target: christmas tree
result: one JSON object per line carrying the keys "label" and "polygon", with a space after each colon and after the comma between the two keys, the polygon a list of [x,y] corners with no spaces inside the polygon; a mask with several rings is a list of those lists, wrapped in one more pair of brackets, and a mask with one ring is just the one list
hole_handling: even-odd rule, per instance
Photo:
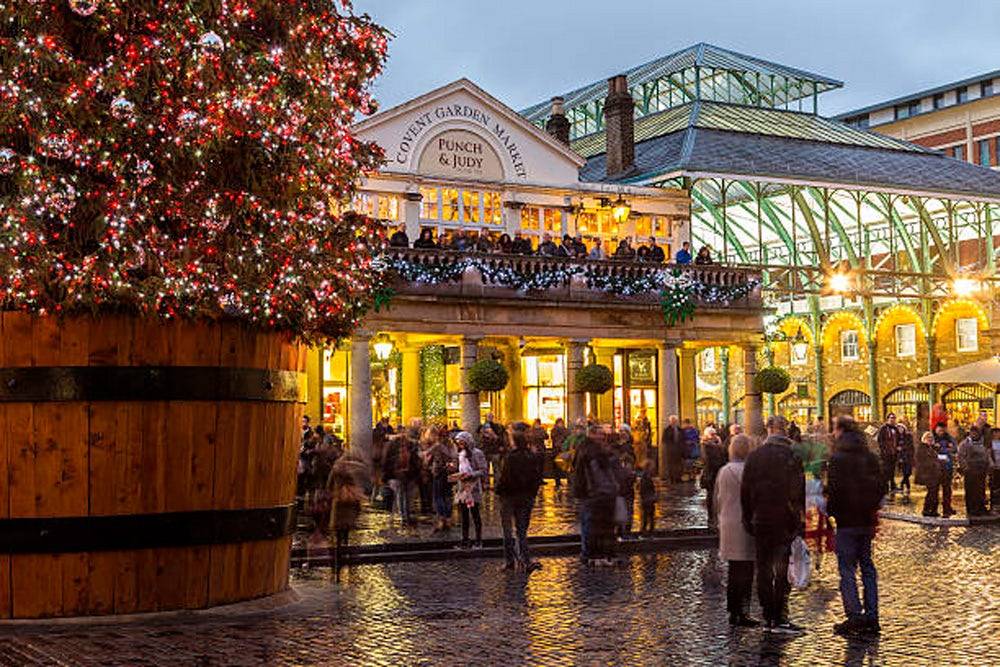
{"label": "christmas tree", "polygon": [[380,233],[368,218],[337,212],[361,176],[381,163],[379,147],[353,138],[350,127],[356,115],[375,111],[368,85],[384,64],[387,33],[366,16],[354,15],[349,1],[311,0],[0,0],[0,310],[21,310],[41,314],[131,312],[143,316],[237,318],[250,324],[312,338],[348,333],[369,304],[376,277],[370,266]]}

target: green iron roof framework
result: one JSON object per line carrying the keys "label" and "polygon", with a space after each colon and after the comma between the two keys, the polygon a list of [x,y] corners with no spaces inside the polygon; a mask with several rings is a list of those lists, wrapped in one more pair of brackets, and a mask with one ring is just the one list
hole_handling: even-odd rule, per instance
{"label": "green iron roof framework", "polygon": [[[703,43],[701,43],[625,71],[636,106],[636,117],[641,118],[696,101],[713,101],[757,107],[800,111],[812,114],[818,113],[818,94],[843,86],[842,82],[819,75]],[[606,81],[599,81],[563,94],[567,116],[571,125],[571,139],[579,138],[603,131],[603,106],[607,91]],[[546,100],[519,112],[535,125],[544,126],[550,111],[550,103]]]}

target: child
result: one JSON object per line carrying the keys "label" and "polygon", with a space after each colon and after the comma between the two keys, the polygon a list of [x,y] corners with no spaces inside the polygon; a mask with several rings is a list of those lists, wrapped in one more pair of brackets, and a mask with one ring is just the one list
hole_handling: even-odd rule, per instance
{"label": "child", "polygon": [[646,459],[639,476],[639,486],[641,509],[641,525],[640,532],[641,536],[650,536],[654,530],[655,522],[655,510],[657,495],[654,479],[654,462],[650,459]]}

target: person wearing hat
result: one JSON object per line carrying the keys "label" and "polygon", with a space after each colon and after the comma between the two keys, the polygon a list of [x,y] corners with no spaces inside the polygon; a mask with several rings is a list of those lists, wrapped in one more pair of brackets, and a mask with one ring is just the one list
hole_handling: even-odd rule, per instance
{"label": "person wearing hat", "polygon": [[[482,522],[480,508],[483,495],[482,482],[487,478],[488,470],[486,458],[482,450],[476,447],[474,437],[465,430],[455,435],[454,439],[458,450],[458,470],[455,476],[459,488],[454,500],[459,507],[461,523],[462,539],[459,548],[466,549],[471,548],[482,549]],[[475,541],[470,545],[469,538],[470,518],[475,526]]]}

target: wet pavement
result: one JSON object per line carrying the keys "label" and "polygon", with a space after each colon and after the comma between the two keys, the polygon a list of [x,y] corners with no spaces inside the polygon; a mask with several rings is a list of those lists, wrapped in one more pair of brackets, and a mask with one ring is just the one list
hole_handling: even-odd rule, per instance
{"label": "wet pavement", "polygon": [[1000,651],[1000,528],[937,528],[888,521],[881,526],[875,554],[880,576],[883,635],[879,641],[848,641],[832,634],[832,624],[841,618],[835,558],[824,553],[810,587],[791,596],[790,617],[809,628],[803,637],[781,640],[755,630],[729,631],[724,608],[723,569],[709,550],[681,551],[633,557],[621,568],[583,569],[574,558],[545,559],[544,569],[530,576],[499,572],[497,561],[479,560],[387,564],[346,569],[340,585],[332,582],[327,569],[294,580],[301,600],[273,611],[212,613],[196,617],[112,625],[0,628],[0,665],[10,665],[626,665],[995,665]]}
{"label": "wet pavement", "polygon": [[[431,540],[458,540],[461,536],[457,510],[453,512],[453,529],[442,535],[433,532],[433,517],[429,514],[414,513],[418,525],[411,527],[401,525],[398,515],[376,508],[366,501],[357,531],[351,531],[351,545],[370,545],[392,543],[410,543]],[[557,490],[552,479],[547,479],[541,489],[533,511],[530,535],[539,536],[565,535],[578,533],[576,501],[565,482]],[[656,528],[662,530],[703,526],[707,523],[704,499],[705,493],[695,482],[659,486]],[[481,508],[484,538],[502,538],[499,518],[499,508],[494,495],[486,491]],[[295,538],[295,547],[321,548],[328,546],[328,539],[302,530]],[[637,499],[634,509],[634,526],[639,527],[639,504]],[[420,509],[415,495],[411,507]]]}

